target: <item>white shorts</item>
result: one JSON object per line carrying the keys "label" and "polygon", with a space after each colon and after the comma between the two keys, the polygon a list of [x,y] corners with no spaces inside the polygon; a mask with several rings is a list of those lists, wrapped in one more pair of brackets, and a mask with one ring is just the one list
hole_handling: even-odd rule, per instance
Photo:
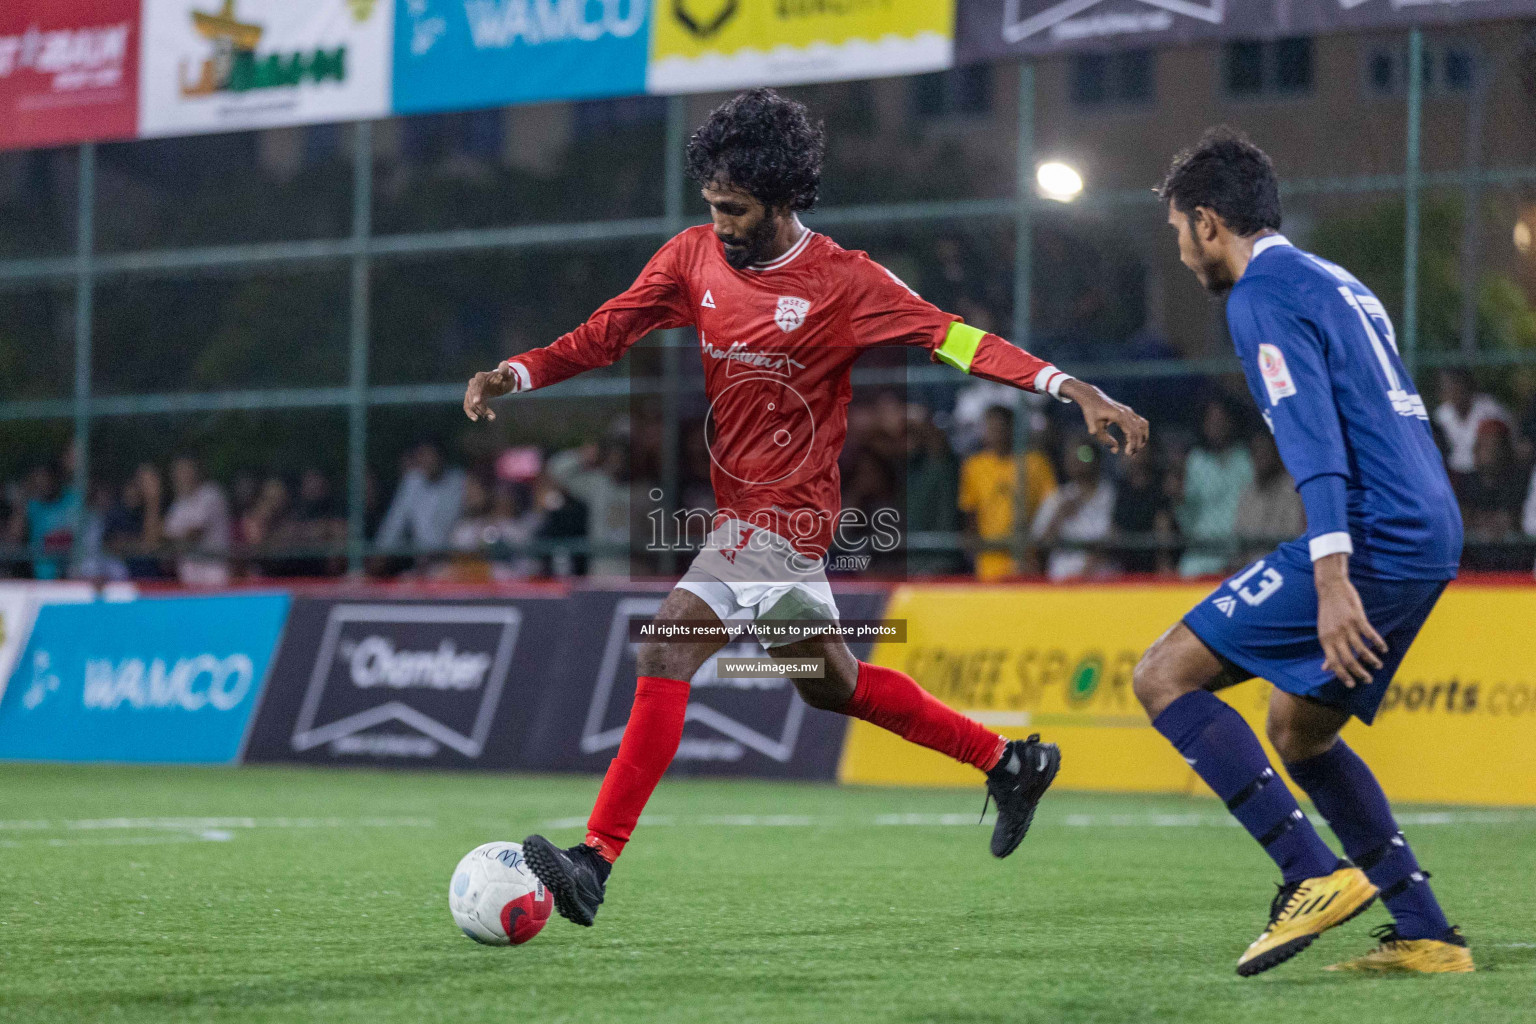
{"label": "white shorts", "polygon": [[[813,560],[798,552],[782,535],[732,518],[715,528],[677,586],[700,597],[724,623],[729,620],[772,621],[838,621],[839,613],[821,560]],[[789,642],[759,641],[766,648]]]}

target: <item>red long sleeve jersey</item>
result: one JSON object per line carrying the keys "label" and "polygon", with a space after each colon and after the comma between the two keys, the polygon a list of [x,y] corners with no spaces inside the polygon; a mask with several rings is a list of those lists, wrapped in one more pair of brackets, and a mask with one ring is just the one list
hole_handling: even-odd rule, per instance
{"label": "red long sleeve jersey", "polygon": [[823,556],[832,538],[840,510],[839,456],[846,437],[851,365],[866,347],[912,344],[974,375],[1056,395],[1065,374],[994,335],[971,328],[927,302],[863,252],[845,250],[824,235],[806,230],[790,250],[773,261],[738,271],[729,265],[710,225],[701,225],[681,232],[656,253],[630,288],[603,305],[588,321],[550,345],[508,359],[523,390],[548,386],[584,371],[614,363],[638,340],[653,330],[696,326],[711,412],[706,428],[718,512],[776,531],[807,555]]}

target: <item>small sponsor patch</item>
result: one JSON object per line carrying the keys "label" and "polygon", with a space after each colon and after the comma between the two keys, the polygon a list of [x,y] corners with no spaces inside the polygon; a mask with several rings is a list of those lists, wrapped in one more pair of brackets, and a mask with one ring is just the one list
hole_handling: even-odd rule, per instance
{"label": "small sponsor patch", "polygon": [[1297,389],[1290,373],[1283,354],[1277,346],[1270,344],[1260,344],[1258,352],[1261,375],[1273,406],[1283,398],[1297,394]]}

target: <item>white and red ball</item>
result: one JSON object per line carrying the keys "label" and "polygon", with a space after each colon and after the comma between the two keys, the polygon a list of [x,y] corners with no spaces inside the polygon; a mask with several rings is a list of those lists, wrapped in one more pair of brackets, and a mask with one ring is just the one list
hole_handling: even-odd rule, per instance
{"label": "white and red ball", "polygon": [[527,867],[521,844],[513,842],[494,842],[482,845],[464,856],[456,868],[450,882],[449,905],[454,921],[468,937],[482,944],[502,946],[523,944],[537,935],[549,919],[553,908],[553,897]]}

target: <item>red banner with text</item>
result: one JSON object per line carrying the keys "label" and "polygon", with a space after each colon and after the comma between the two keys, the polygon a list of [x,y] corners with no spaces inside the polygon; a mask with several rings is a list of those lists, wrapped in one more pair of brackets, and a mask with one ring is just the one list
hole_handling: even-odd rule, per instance
{"label": "red banner with text", "polygon": [[133,137],[137,128],[140,0],[6,0],[0,4],[0,149],[42,147],[86,141]]}

